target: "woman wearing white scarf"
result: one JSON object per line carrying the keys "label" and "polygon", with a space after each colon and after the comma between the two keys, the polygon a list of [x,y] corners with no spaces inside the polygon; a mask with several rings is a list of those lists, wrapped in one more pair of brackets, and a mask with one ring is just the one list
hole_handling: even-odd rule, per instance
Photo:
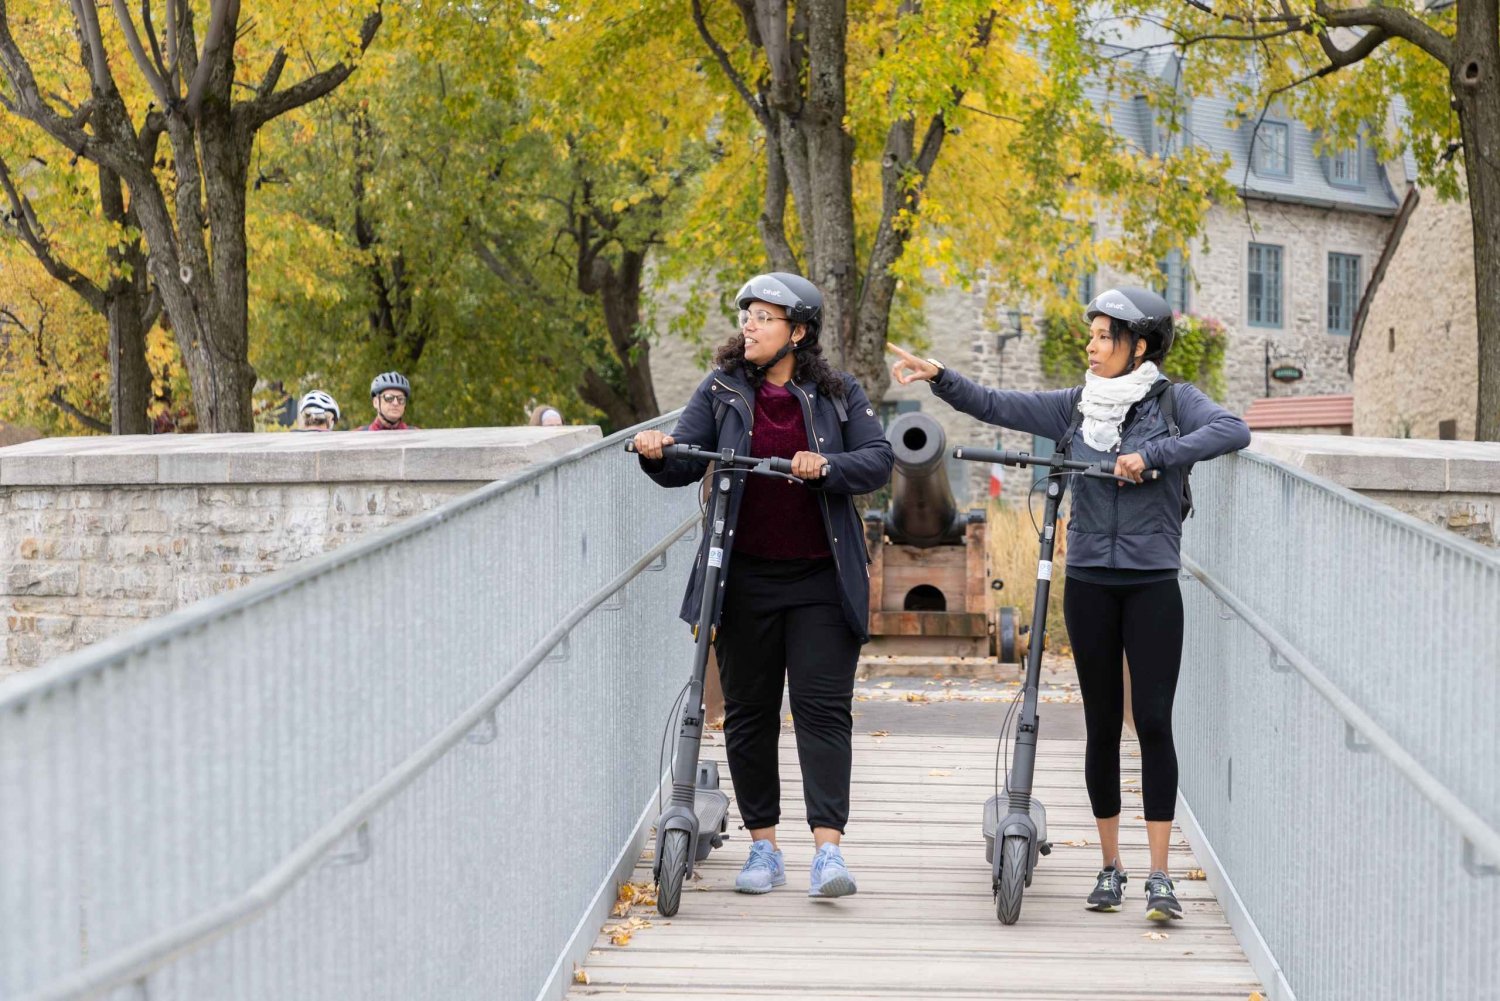
{"label": "woman wearing white scarf", "polygon": [[[1109,289],[1088,304],[1088,366],[1084,387],[1037,393],[991,390],[931,360],[923,360],[895,347],[892,375],[900,385],[927,379],[938,397],[981,421],[1059,440],[1072,458],[1090,462],[1108,459],[1129,485],[1075,477],[1069,526],[1064,611],[1083,698],[1087,733],[1085,776],[1105,863],[1087,900],[1092,911],[1119,911],[1127,878],[1118,856],[1120,800],[1119,744],[1123,722],[1123,661],[1128,658],[1134,719],[1141,748],[1142,792],[1152,871],[1145,884],[1147,918],[1166,921],[1183,916],[1166,869],[1177,782],[1177,764],[1171,731],[1172,704],[1181,660],[1183,613],[1177,579],[1186,472],[1191,465],[1248,445],[1248,427],[1189,384],[1168,385],[1157,366],[1170,349],[1174,335],[1171,309],[1158,294],[1142,288]],[[1147,468],[1160,471],[1159,478],[1145,481]],[[1164,398],[1175,415],[1175,427],[1168,421]]]}

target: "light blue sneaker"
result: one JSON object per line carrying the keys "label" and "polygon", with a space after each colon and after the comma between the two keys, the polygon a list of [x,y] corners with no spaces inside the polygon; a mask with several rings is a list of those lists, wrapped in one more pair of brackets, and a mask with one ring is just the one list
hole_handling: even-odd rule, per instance
{"label": "light blue sneaker", "polygon": [[782,852],[774,847],[770,840],[756,840],[751,845],[749,857],[736,879],[735,888],[739,893],[762,894],[786,883],[785,867]]}
{"label": "light blue sneaker", "polygon": [[856,882],[846,867],[838,845],[827,843],[819,848],[811,866],[809,896],[819,898],[833,898],[851,895],[857,892]]}

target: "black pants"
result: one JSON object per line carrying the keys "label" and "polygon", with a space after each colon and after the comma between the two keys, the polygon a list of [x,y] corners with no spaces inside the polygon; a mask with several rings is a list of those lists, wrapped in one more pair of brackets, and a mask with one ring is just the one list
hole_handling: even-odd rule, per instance
{"label": "black pants", "polygon": [[860,643],[843,616],[833,560],[779,561],[734,554],[731,560],[716,648],[725,702],[725,735],[728,761],[741,816],[747,830],[776,826],[781,816],[778,755],[783,687],[788,685],[809,826],[843,830],[848,818],[851,762],[852,694]]}
{"label": "black pants", "polygon": [[1147,821],[1171,821],[1174,815],[1178,768],[1172,734],[1172,711],[1183,645],[1183,608],[1177,580],[1135,585],[1099,585],[1069,577],[1065,587],[1064,612],[1083,699],[1087,734],[1085,761],[1086,784],[1094,816],[1101,819],[1119,815],[1121,804],[1119,749],[1123,719],[1122,653],[1129,660],[1133,715],[1141,752],[1144,816]]}

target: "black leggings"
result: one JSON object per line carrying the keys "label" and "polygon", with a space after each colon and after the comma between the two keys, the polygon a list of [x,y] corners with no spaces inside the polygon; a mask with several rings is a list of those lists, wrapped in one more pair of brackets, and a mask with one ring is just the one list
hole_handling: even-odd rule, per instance
{"label": "black leggings", "polygon": [[1098,819],[1118,816],[1121,806],[1119,750],[1124,711],[1122,653],[1128,660],[1131,678],[1133,716],[1141,751],[1144,816],[1147,821],[1172,821],[1179,771],[1172,734],[1172,710],[1183,645],[1183,610],[1179,585],[1175,579],[1147,584],[1100,585],[1068,577],[1064,597],[1065,620],[1074,655],[1084,707],[1087,733],[1084,775],[1093,812]]}
{"label": "black leggings", "polygon": [[783,686],[788,685],[809,827],[843,830],[848,818],[851,763],[852,697],[860,643],[844,618],[833,560],[767,560],[736,554],[731,558],[722,615],[715,645],[725,702],[725,741],[733,786],[744,826],[751,830],[776,826],[780,818],[779,743]]}

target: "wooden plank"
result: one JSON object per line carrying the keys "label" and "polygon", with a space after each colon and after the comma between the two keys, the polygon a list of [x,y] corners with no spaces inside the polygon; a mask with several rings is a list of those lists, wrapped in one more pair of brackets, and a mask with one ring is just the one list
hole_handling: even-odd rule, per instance
{"label": "wooden plank", "polygon": [[[1002,926],[995,920],[979,814],[994,783],[995,738],[856,735],[851,818],[844,845],[861,892],[837,901],[810,900],[805,892],[813,844],[805,820],[794,733],[786,732],[781,743],[783,817],[778,839],[788,861],[788,885],[760,897],[732,892],[748,844],[732,808],[731,841],[700,865],[676,917],[667,919],[639,907],[632,915],[647,920],[620,946],[601,934],[584,965],[590,983],[573,985],[569,998],[608,996],[679,1001],[700,997],[787,999],[869,998],[884,1001],[939,1001],[952,998],[1051,1001],[1085,997],[1243,1000],[1260,987],[1207,883],[1180,878],[1197,863],[1181,835],[1174,831],[1170,860],[1186,919],[1163,928],[1146,921],[1140,912],[1147,851],[1138,791],[1125,790],[1121,853],[1132,872],[1123,912],[1107,915],[1086,911],[1083,903],[1099,863],[1097,837],[1082,780],[1082,740],[1043,740],[1039,753],[1038,794],[1048,806],[1054,853],[1041,861],[1016,926]],[[1139,760],[1133,742],[1122,751],[1122,775],[1128,785],[1138,785]],[[705,756],[723,760],[722,735],[712,734]],[[649,856],[633,872],[636,881],[650,881]]]}

